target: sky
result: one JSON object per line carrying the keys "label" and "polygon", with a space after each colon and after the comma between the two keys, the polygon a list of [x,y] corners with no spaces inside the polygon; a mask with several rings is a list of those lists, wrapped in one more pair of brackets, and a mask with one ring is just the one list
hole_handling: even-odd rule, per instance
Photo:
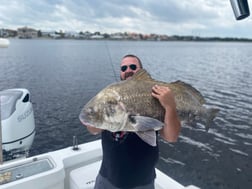
{"label": "sky", "polygon": [[[225,37],[252,38],[252,15],[246,19],[238,21],[235,20],[231,5],[229,0],[0,0],[0,28],[17,30],[16,29],[25,26],[44,31],[84,32],[87,31],[94,32],[98,31],[102,33],[131,32],[146,34],[150,34],[181,35],[190,35],[204,37]],[[248,0],[251,13],[252,0]]]}

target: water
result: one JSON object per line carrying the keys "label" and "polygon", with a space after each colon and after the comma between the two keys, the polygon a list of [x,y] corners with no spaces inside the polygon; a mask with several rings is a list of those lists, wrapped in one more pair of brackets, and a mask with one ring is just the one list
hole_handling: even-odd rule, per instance
{"label": "water", "polygon": [[144,67],[149,71],[154,78],[165,81],[181,80],[189,83],[203,93],[208,105],[216,107],[221,110],[216,119],[214,124],[207,134],[201,129],[192,129],[188,127],[184,127],[177,143],[169,144],[160,139],[160,160],[157,167],[184,185],[194,184],[204,189],[252,189],[252,157],[252,77],[250,73],[252,69],[252,43],[193,42],[140,42],[118,41],[92,41],[70,40],[23,40],[13,39],[8,49],[0,49],[0,90],[19,87],[27,88],[31,93],[36,122],[36,136],[30,155],[34,155],[59,149],[72,145],[72,136],[77,135],[79,143],[97,140],[99,136],[91,136],[80,123],[78,119],[79,112],[84,104],[101,89],[119,78],[119,63],[123,55],[130,53],[136,54],[142,59]]}

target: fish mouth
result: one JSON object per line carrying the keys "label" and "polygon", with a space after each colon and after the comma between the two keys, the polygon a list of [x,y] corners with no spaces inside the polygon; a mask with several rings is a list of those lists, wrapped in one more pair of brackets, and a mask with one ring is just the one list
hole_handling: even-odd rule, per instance
{"label": "fish mouth", "polygon": [[87,121],[86,120],[84,115],[82,114],[80,114],[79,117],[79,119],[83,125],[92,127],[96,127],[94,125]]}

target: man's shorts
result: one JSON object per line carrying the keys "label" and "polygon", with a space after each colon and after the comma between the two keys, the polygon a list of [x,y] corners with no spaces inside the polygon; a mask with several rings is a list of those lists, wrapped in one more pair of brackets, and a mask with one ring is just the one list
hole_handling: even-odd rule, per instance
{"label": "man's shorts", "polygon": [[[97,175],[99,176],[97,176],[94,189],[122,189],[117,187],[116,187],[111,184],[107,179],[103,177],[99,174]],[[135,187],[133,188],[129,188],[132,189],[155,189],[154,185],[154,181],[153,183],[147,185]]]}

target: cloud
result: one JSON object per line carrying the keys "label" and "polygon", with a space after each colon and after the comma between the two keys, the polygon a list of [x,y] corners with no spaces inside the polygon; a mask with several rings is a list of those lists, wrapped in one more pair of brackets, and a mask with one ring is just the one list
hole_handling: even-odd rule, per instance
{"label": "cloud", "polygon": [[0,0],[0,28],[7,28],[16,29],[19,27],[28,26],[43,30],[83,31],[118,32],[126,32],[124,31],[143,33],[155,33],[171,35],[188,35],[215,36],[252,37],[248,31],[252,29],[251,18],[239,22],[235,20],[229,0],[224,1],[216,0],[161,0],[157,1],[149,0],[126,0],[122,1],[114,0],[105,1],[101,0],[50,0],[38,1],[28,0],[24,1],[20,0]]}

